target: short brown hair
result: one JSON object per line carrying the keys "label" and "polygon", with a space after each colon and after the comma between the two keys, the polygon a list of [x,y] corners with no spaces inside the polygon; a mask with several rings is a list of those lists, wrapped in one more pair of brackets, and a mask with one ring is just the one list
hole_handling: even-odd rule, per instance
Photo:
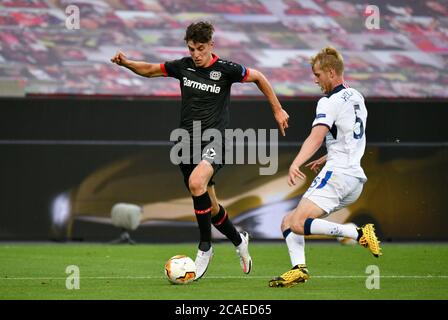
{"label": "short brown hair", "polygon": [[198,22],[190,24],[187,28],[186,30],[186,34],[184,40],[187,42],[191,40],[195,43],[207,43],[212,40],[214,29],[213,25],[211,23],[203,21]]}
{"label": "short brown hair", "polygon": [[324,48],[316,55],[310,59],[310,62],[312,69],[318,61],[322,70],[327,71],[330,69],[334,69],[337,75],[342,75],[344,68],[344,63],[342,55],[334,48],[330,46]]}

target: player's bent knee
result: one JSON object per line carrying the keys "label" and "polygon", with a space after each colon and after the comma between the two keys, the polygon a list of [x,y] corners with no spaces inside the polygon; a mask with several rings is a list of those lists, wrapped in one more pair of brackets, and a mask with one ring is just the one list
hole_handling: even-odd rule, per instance
{"label": "player's bent knee", "polygon": [[196,177],[190,177],[189,182],[189,188],[191,193],[195,196],[199,196],[203,194],[207,191],[207,187],[205,182],[201,179]]}
{"label": "player's bent knee", "polygon": [[291,231],[295,233],[300,235],[304,235],[304,220],[300,219],[301,220],[294,221],[290,223],[290,227]]}
{"label": "player's bent knee", "polygon": [[282,220],[281,225],[281,230],[282,232],[286,230],[290,227],[289,223],[291,214],[290,213],[286,215],[285,215]]}

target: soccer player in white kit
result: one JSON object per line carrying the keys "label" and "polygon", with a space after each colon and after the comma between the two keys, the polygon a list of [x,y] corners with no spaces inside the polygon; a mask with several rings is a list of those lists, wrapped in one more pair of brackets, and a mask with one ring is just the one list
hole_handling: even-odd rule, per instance
{"label": "soccer player in white kit", "polygon": [[313,122],[311,131],[289,169],[288,183],[291,187],[296,184],[296,179],[306,179],[305,175],[300,169],[318,150],[325,139],[327,154],[319,159],[306,164],[312,170],[318,173],[320,164],[327,162],[303,196],[296,209],[285,216],[282,222],[281,229],[286,241],[293,268],[268,282],[270,287],[290,287],[298,283],[305,282],[310,278],[305,260],[305,235],[324,235],[338,237],[348,237],[356,240],[363,246],[369,249],[375,257],[379,257],[381,253],[379,242],[375,234],[374,226],[370,223],[358,229],[354,224],[346,225],[331,222],[321,219],[332,213],[355,202],[359,197],[367,179],[361,166],[360,161],[364,153],[366,142],[365,132],[367,116],[367,111],[363,96],[356,90],[345,86],[343,77],[344,65],[342,56],[337,50],[331,47],[326,47],[310,60],[315,81],[327,96],[320,99],[317,105],[315,118]]}

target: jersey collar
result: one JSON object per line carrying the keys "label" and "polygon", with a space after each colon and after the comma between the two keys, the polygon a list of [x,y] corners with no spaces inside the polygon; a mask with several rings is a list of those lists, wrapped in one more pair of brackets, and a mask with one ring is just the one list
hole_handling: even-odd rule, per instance
{"label": "jersey collar", "polygon": [[212,54],[212,58],[213,58],[210,64],[211,65],[209,65],[206,67],[204,68],[208,68],[212,66],[219,58],[218,56],[213,53]]}
{"label": "jersey collar", "polygon": [[333,89],[327,96],[327,98],[331,97],[334,94],[346,88],[347,87],[343,84],[341,84],[339,85],[334,88]]}

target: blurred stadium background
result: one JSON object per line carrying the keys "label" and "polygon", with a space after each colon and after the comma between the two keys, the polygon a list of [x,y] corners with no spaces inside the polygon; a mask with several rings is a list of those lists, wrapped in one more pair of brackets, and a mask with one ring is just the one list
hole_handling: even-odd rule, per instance
{"label": "blurred stadium background", "polygon": [[[308,59],[317,50],[330,43],[344,52],[347,70],[346,81],[369,97],[448,98],[446,87],[448,15],[447,1],[376,0],[372,1],[278,0],[274,1],[252,0],[212,1],[138,0],[82,1],[60,0],[13,1],[3,0],[0,4],[1,49],[0,54],[0,75],[2,82],[3,95],[80,94],[84,95],[175,96],[179,95],[177,82],[158,79],[147,81],[110,64],[106,57],[111,57],[119,47],[135,59],[160,62],[177,58],[186,54],[183,38],[186,25],[201,18],[215,23],[217,31],[215,39],[217,52],[222,56],[263,71],[271,81],[279,95],[291,97],[320,95],[318,88],[311,82]],[[366,8],[370,3],[378,6],[380,13],[380,29],[368,30],[365,25]],[[80,9],[80,28],[73,30],[66,29],[66,7],[74,4]],[[237,96],[257,96],[260,92],[253,86],[235,86],[232,93]]]}
{"label": "blurred stadium background", "polygon": [[[257,239],[281,239],[279,227],[282,216],[297,204],[307,187],[287,188],[285,177],[291,160],[308,133],[321,92],[312,80],[308,59],[325,45],[333,45],[344,54],[346,83],[364,93],[369,113],[367,132],[368,145],[363,162],[369,181],[361,198],[354,205],[332,217],[339,222],[376,222],[382,240],[448,240],[448,218],[444,200],[448,192],[448,138],[446,128],[448,93],[448,1],[376,0],[372,1],[282,0],[183,1],[165,0],[106,0],[84,1],[52,0],[1,0],[0,8],[0,240],[61,240],[112,241],[122,233],[111,221],[111,208],[118,202],[133,203],[143,207],[141,223],[130,235],[139,242],[195,241],[197,233],[189,199],[179,169],[169,162],[170,132],[177,127],[180,107],[178,81],[166,78],[146,79],[111,64],[109,60],[119,48],[134,60],[161,62],[188,55],[183,39],[186,26],[196,20],[208,20],[215,24],[216,53],[222,57],[262,71],[271,82],[290,118],[290,127],[285,138],[280,138],[279,171],[275,176],[258,176],[259,165],[228,166],[217,176],[217,192],[238,227],[246,229]],[[276,128],[269,107],[254,85],[235,85],[232,90],[231,128]],[[380,28],[370,30],[365,26],[367,5],[376,5],[380,10]],[[76,5],[80,10],[80,29],[66,29],[66,7]]]}

